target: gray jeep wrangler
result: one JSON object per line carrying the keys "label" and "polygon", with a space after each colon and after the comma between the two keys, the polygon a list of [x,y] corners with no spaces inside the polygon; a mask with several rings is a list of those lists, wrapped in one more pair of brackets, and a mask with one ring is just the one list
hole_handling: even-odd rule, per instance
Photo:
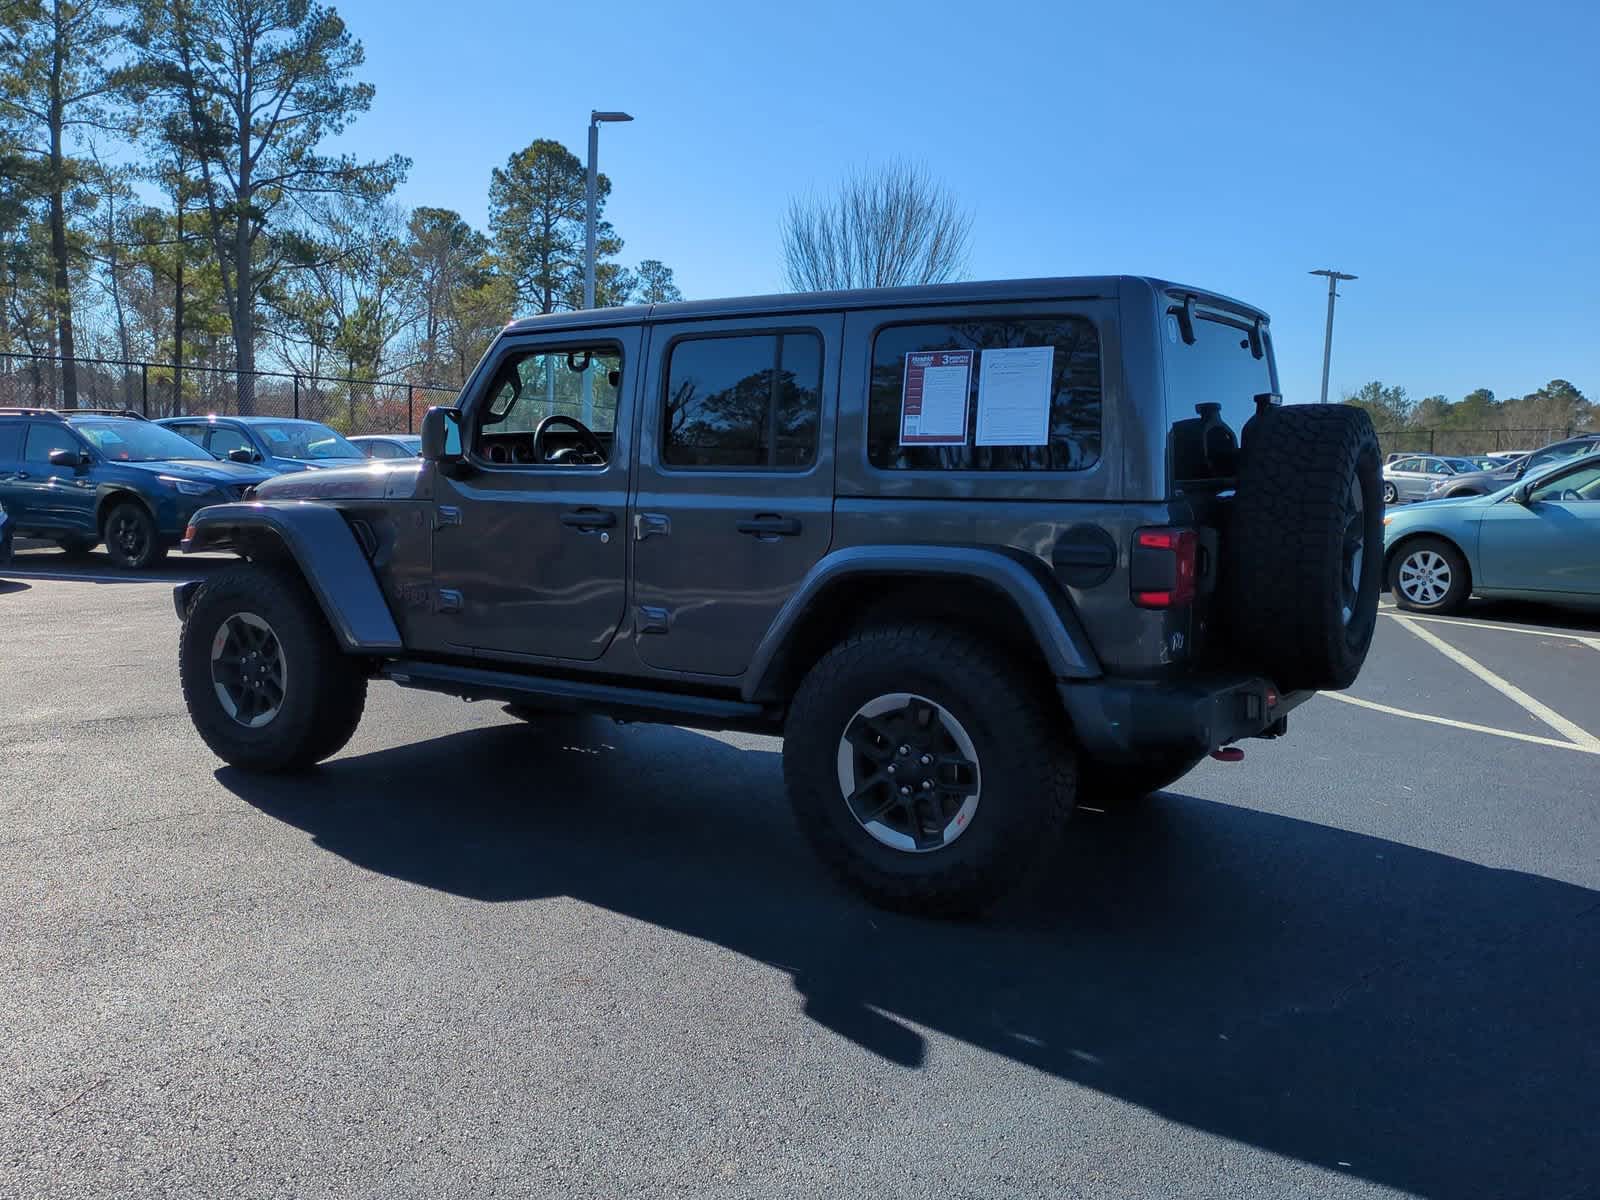
{"label": "gray jeep wrangler", "polygon": [[786,788],[802,829],[832,867],[878,903],[921,912],[967,912],[987,905],[1040,861],[1077,802],[1100,807],[1170,785],[1206,755],[1245,738],[1282,736],[1288,713],[1317,689],[1349,686],[1363,663],[1375,626],[1381,558],[1379,448],[1366,414],[1345,406],[1281,406],[1267,316],[1215,293],[1139,277],[1028,280],[672,304],[552,315],[514,323],[495,339],[452,407],[426,413],[422,459],[275,477],[244,501],[197,512],[184,549],[236,551],[246,562],[178,589],[181,683],[196,729],[224,761],[258,772],[305,769],[343,748],[359,722],[370,680],[502,702],[530,721],[563,711],[783,735]]}

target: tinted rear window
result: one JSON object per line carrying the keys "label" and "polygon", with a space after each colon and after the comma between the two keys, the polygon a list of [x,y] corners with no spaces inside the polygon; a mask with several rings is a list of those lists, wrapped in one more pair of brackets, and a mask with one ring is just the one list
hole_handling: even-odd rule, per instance
{"label": "tinted rear window", "polygon": [[1167,313],[1162,320],[1168,420],[1173,423],[1196,417],[1196,406],[1206,402],[1220,404],[1220,417],[1238,436],[1255,412],[1255,395],[1276,391],[1269,334],[1263,326],[1261,358],[1254,357],[1249,328],[1219,316],[1208,316],[1201,311],[1193,322],[1195,339],[1191,345],[1183,341],[1177,314]]}

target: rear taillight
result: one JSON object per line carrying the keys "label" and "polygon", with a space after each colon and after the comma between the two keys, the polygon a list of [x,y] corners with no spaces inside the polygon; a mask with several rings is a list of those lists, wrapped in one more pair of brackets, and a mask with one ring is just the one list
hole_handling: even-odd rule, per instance
{"label": "rear taillight", "polygon": [[1140,607],[1158,609],[1178,607],[1192,603],[1197,591],[1198,534],[1194,529],[1158,527],[1136,530],[1130,565],[1130,584],[1133,602]]}

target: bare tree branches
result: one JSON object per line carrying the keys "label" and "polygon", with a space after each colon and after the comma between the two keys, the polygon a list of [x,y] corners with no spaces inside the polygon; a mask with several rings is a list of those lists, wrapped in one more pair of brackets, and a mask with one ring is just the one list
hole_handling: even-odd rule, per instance
{"label": "bare tree branches", "polygon": [[897,161],[875,171],[859,170],[850,175],[833,198],[793,200],[781,224],[785,280],[790,290],[803,291],[896,286],[950,281],[964,272],[972,218],[950,192],[921,165]]}

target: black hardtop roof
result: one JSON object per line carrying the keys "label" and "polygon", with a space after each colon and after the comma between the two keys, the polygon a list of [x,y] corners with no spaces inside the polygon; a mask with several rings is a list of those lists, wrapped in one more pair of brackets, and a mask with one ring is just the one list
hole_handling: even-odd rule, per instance
{"label": "black hardtop roof", "polygon": [[1174,298],[1191,295],[1200,303],[1210,303],[1252,317],[1267,317],[1260,309],[1218,293],[1143,276],[1085,276],[976,281],[905,287],[788,293],[562,312],[518,319],[505,327],[508,334],[541,332],[652,321],[682,321],[724,317],[777,315],[793,313],[902,306],[907,307],[949,304],[992,303],[1023,300],[1116,298],[1125,282],[1136,282]]}

